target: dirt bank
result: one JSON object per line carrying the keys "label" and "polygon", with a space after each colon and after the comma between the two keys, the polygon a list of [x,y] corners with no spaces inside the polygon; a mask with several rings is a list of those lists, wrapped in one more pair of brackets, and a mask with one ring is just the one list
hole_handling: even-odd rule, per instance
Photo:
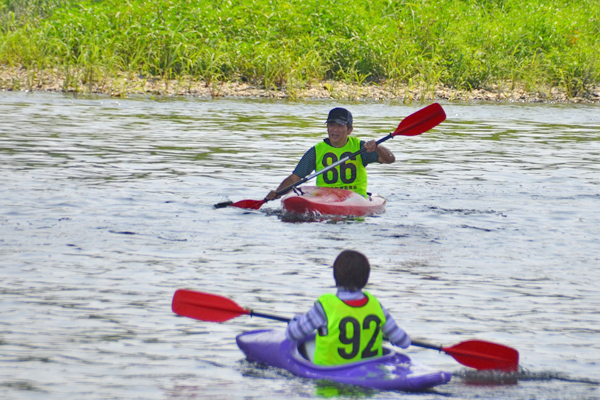
{"label": "dirt bank", "polygon": [[190,78],[175,80],[158,79],[126,74],[89,79],[83,73],[68,76],[62,71],[51,71],[33,72],[20,67],[0,67],[0,91],[35,91],[62,92],[86,94],[103,94],[121,97],[132,95],[165,96],[226,97],[310,99],[330,99],[356,101],[373,100],[393,100],[407,102],[427,100],[448,100],[506,102],[588,103],[600,103],[600,85],[583,96],[571,97],[563,90],[556,88],[535,88],[513,87],[509,84],[503,85],[495,85],[484,90],[463,91],[439,86],[434,87],[381,84],[358,85],[331,81],[308,84],[298,87],[271,88],[270,90],[242,82],[207,82]]}

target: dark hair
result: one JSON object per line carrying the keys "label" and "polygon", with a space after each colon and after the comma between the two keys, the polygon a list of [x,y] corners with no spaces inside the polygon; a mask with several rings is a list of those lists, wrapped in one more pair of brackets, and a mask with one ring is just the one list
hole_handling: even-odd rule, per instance
{"label": "dark hair", "polygon": [[370,265],[366,256],[359,252],[352,250],[343,250],[338,256],[335,261],[333,266],[334,272],[334,277],[337,287],[341,287],[353,291],[362,289],[367,284],[370,272]]}

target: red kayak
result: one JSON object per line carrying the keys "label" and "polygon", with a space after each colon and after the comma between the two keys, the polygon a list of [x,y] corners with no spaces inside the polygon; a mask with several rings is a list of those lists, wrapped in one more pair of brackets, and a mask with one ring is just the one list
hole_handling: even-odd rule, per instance
{"label": "red kayak", "polygon": [[304,186],[296,188],[282,198],[282,205],[284,210],[291,213],[300,214],[332,215],[339,216],[362,216],[381,213],[385,210],[386,199],[376,194],[372,194],[366,198],[352,191],[341,189],[322,187]]}

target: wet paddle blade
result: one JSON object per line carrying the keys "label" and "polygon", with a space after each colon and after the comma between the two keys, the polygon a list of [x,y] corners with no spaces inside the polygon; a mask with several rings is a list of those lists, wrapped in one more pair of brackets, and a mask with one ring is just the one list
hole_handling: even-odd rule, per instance
{"label": "wet paddle blade", "polygon": [[240,208],[258,210],[266,201],[264,200],[242,200],[229,205],[231,206]]}
{"label": "wet paddle blade", "polygon": [[392,137],[397,135],[410,136],[414,136],[419,135],[435,127],[446,119],[446,115],[442,107],[438,103],[434,103],[410,115],[403,120],[392,134]]}
{"label": "wet paddle blade", "polygon": [[443,347],[441,350],[454,358],[455,360],[464,365],[479,370],[498,370],[506,372],[513,372],[518,370],[519,354],[517,350],[503,345],[484,341],[474,340],[469,340],[458,344],[448,348]]}
{"label": "wet paddle blade", "polygon": [[180,289],[175,292],[172,303],[172,308],[173,312],[179,315],[199,320],[211,322],[224,322],[241,315],[245,315],[251,312],[239,306],[231,300],[224,297],[205,293]]}

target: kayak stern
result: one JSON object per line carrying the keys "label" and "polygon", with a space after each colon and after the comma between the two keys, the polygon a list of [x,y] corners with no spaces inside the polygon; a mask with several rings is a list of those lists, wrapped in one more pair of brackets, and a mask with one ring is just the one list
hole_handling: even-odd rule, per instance
{"label": "kayak stern", "polygon": [[299,376],[312,379],[322,379],[374,389],[389,390],[419,391],[449,382],[451,378],[451,373],[437,370],[420,363],[414,361],[407,356],[392,349],[384,347],[384,356],[353,363],[335,366],[323,366],[315,365],[301,354],[304,342],[314,341],[314,334],[299,343],[287,341],[284,330],[259,330],[241,334],[236,337],[236,341],[241,350],[245,353],[248,360],[285,369]]}

